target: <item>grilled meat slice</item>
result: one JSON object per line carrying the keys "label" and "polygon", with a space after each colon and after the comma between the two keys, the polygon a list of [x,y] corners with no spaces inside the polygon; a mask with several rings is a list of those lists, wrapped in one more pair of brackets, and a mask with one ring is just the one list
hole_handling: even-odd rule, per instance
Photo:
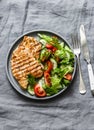
{"label": "grilled meat slice", "polygon": [[25,36],[23,40],[13,52],[11,59],[11,67],[12,73],[15,78],[23,89],[26,89],[28,84],[27,77],[28,74],[30,74],[36,78],[38,78],[42,76],[43,74],[43,65],[41,63],[40,64],[38,60],[41,48],[41,44],[38,42],[37,41],[35,38],[31,37]]}

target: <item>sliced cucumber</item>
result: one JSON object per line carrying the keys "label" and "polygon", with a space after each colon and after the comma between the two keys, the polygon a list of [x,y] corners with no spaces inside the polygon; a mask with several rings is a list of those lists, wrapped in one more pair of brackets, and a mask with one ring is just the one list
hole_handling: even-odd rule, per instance
{"label": "sliced cucumber", "polygon": [[50,59],[50,60],[53,64],[53,69],[57,68],[57,63],[55,59],[51,58]]}
{"label": "sliced cucumber", "polygon": [[44,45],[46,45],[47,42],[43,39],[41,39],[40,42]]}
{"label": "sliced cucumber", "polygon": [[36,94],[34,92],[34,88],[29,85],[27,89],[28,93],[32,95]]}
{"label": "sliced cucumber", "polygon": [[44,77],[40,79],[38,83],[40,86],[44,86],[42,85],[45,84],[44,79]]}
{"label": "sliced cucumber", "polygon": [[44,89],[46,88],[45,83],[44,77],[43,77],[39,80],[38,84]]}

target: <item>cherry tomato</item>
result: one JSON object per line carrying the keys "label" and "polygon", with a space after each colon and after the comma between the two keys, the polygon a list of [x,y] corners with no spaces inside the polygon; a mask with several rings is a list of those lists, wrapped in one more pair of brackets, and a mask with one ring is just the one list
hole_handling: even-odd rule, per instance
{"label": "cherry tomato", "polygon": [[48,69],[45,71],[48,73],[50,73],[53,68],[53,65],[51,61],[47,61],[47,65]]}
{"label": "cherry tomato", "polygon": [[68,80],[72,80],[72,74],[67,74],[63,77]]}
{"label": "cherry tomato", "polygon": [[37,83],[34,87],[34,91],[36,96],[41,97],[47,96],[46,95],[46,93],[44,89],[38,84]]}
{"label": "cherry tomato", "polygon": [[53,46],[50,44],[46,44],[46,48],[49,49],[53,49]]}
{"label": "cherry tomato", "polygon": [[45,71],[44,74],[44,76],[45,82],[47,86],[51,86],[51,82],[50,75],[49,73]]}

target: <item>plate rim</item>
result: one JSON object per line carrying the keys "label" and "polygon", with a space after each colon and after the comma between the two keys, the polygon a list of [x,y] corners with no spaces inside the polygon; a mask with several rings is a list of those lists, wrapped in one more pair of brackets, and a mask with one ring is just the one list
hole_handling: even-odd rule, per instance
{"label": "plate rim", "polygon": [[[6,65],[5,70],[6,68],[6,74],[9,81],[13,89],[14,89],[20,94],[23,96],[24,96],[30,99],[37,100],[46,100],[54,98],[61,94],[68,88],[69,88],[69,87],[71,84],[74,78],[76,71],[76,63],[77,65],[76,61],[76,57],[74,57],[75,62],[74,60],[75,64],[74,62],[74,70],[72,76],[72,80],[68,86],[61,90],[57,93],[53,95],[45,97],[42,97],[42,98],[30,95],[29,96],[24,93],[23,92],[18,90],[15,86],[16,86],[14,82],[12,80],[10,76],[9,71],[8,65],[10,61],[11,60],[8,60],[10,56],[10,54],[12,50],[16,43],[26,35],[30,34],[31,33],[44,32],[54,34],[56,35],[64,41],[65,41],[67,45],[71,48],[71,49],[74,54],[73,49],[72,47],[67,40],[62,36],[54,31],[52,31],[44,29],[37,29],[35,30],[29,31],[24,33],[17,38],[15,39],[17,40],[14,40],[12,45],[10,47],[7,54],[6,59]],[[14,79],[13,75],[12,76]]]}

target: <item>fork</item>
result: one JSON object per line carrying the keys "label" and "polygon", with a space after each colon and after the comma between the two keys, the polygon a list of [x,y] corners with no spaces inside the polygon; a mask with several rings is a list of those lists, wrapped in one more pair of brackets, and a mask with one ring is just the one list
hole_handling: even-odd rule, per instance
{"label": "fork", "polygon": [[72,35],[72,39],[73,49],[75,55],[77,59],[78,66],[79,70],[80,81],[79,86],[79,90],[80,94],[85,94],[86,92],[86,90],[85,85],[83,80],[81,71],[80,58],[81,51],[80,47],[80,43],[78,39],[78,35],[76,34],[77,35]]}

